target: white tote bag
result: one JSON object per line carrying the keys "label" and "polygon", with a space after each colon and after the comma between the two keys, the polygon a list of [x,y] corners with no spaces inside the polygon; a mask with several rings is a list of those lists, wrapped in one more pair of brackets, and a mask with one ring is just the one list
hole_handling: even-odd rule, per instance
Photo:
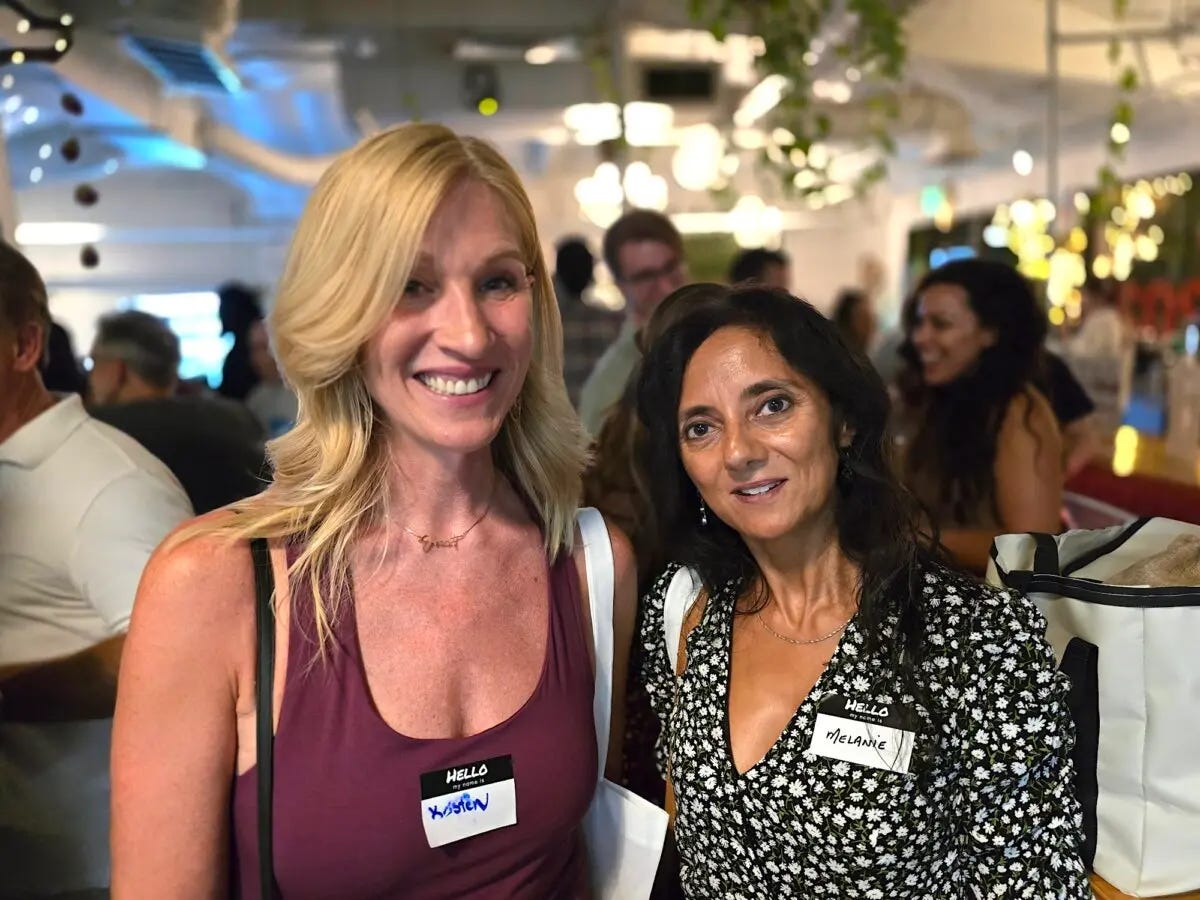
{"label": "white tote bag", "polygon": [[595,508],[580,509],[577,518],[584,545],[596,665],[593,713],[598,749],[598,787],[584,821],[593,896],[598,900],[646,900],[651,893],[665,839],[669,819],[665,811],[623,787],[603,778],[609,739],[612,697],[614,569],[611,542],[602,516]]}
{"label": "white tote bag", "polygon": [[[991,583],[1016,588],[1034,599],[1048,620],[1047,638],[1072,681],[1071,704],[1077,727],[1077,784],[1090,843],[1094,835],[1094,871],[1121,891],[1138,896],[1158,896],[1200,889],[1200,637],[1200,588],[1165,584],[1116,584],[1112,581],[1158,581],[1152,573],[1125,570],[1161,555],[1182,535],[1200,540],[1200,527],[1158,517],[1100,530],[1071,531],[1059,536],[1025,534],[1003,535],[995,540],[988,576]],[[1181,549],[1178,558],[1196,560],[1195,545]]]}

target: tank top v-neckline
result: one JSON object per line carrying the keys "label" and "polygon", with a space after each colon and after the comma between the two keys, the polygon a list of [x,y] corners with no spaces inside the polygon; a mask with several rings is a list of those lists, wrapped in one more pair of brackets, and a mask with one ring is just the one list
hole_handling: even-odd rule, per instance
{"label": "tank top v-neckline", "polygon": [[[471,734],[439,737],[416,737],[399,730],[386,719],[378,707],[367,673],[358,623],[354,576],[349,577],[345,609],[340,626],[345,629],[345,644],[361,681],[362,692],[379,725],[399,740],[417,743],[429,742],[474,740],[502,730],[521,714],[537,697],[543,688],[550,660],[554,610],[554,568],[547,559],[545,564],[546,608],[542,661],[534,687],[516,710],[498,722]],[[289,637],[289,655],[287,666],[290,675],[292,664],[292,642]],[[283,717],[281,707],[280,724]]]}
{"label": "tank top v-neckline", "polygon": [[[579,827],[596,785],[597,757],[592,709],[593,679],[578,574],[570,553],[546,564],[546,630],[538,681],[530,694],[511,715],[481,731],[465,736],[418,738],[399,732],[381,716],[365,673],[352,585],[345,585],[327,656],[317,658],[311,593],[303,582],[293,587],[284,691],[275,740],[275,867],[284,900],[322,900],[346,896],[382,898],[499,896],[586,897],[586,860]],[[510,755],[516,779],[517,824],[439,848],[429,848],[421,822],[420,776],[424,773]],[[237,776],[234,783],[234,879],[245,898],[257,897],[254,766]]]}

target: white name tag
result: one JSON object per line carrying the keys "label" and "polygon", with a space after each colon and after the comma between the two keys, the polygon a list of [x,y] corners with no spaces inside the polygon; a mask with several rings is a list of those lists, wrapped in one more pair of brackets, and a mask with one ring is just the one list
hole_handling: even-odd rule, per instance
{"label": "white name tag", "polygon": [[430,847],[435,848],[491,831],[516,824],[515,782],[511,756],[503,756],[455,767],[421,774],[421,821]]}
{"label": "white name tag", "polygon": [[904,774],[908,774],[915,737],[910,717],[902,711],[885,705],[866,703],[833,696],[822,702],[818,708],[812,740],[807,753]]}

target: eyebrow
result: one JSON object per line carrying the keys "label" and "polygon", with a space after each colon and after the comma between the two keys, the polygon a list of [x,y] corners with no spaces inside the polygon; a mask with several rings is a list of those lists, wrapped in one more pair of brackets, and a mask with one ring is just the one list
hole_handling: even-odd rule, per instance
{"label": "eyebrow", "polygon": [[781,389],[797,390],[797,386],[789,381],[780,379],[763,379],[745,388],[741,393],[741,400],[748,400],[753,399],[771,391]]}
{"label": "eyebrow", "polygon": [[[740,398],[745,401],[753,399],[775,390],[786,389],[793,391],[800,391],[800,387],[790,381],[781,379],[763,379],[748,386],[742,390]],[[696,405],[683,410],[678,418],[681,423],[692,417],[716,414],[713,406],[703,405]]]}
{"label": "eyebrow", "polygon": [[[528,268],[528,264],[524,253],[515,248],[499,250],[482,261],[478,268],[483,268],[494,263],[509,259],[517,261]],[[436,267],[434,258],[427,253],[422,252],[418,254],[413,266],[414,271],[422,267]]]}

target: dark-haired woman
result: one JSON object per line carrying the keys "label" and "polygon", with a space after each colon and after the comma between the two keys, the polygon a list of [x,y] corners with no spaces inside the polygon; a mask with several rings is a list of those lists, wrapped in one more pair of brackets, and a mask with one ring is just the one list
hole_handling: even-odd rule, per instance
{"label": "dark-haired woman", "polygon": [[[915,508],[885,459],[886,390],[862,357],[848,351],[831,324],[807,304],[777,290],[711,286],[712,299],[667,330],[648,350],[639,385],[639,413],[647,429],[648,466],[662,542],[672,562],[646,598],[641,632],[649,693],[663,724],[662,748],[686,895],[692,898],[1090,898],[1078,852],[1078,809],[1072,794],[1071,727],[1065,703],[1067,687],[1041,634],[1045,623],[1027,598],[984,587],[939,565],[922,546]],[[672,616],[681,583],[691,605],[686,615]]]}
{"label": "dark-haired woman", "polygon": [[982,573],[996,534],[1018,532],[1057,532],[1060,528],[1063,453],[1060,432],[1051,406],[1034,385],[1038,377],[1047,322],[1027,282],[1017,271],[1002,263],[972,259],[952,262],[927,274],[916,290],[916,302],[906,323],[908,339],[903,350],[909,368],[900,430],[904,443],[904,478],[930,512],[941,531],[941,540],[963,567]]}

